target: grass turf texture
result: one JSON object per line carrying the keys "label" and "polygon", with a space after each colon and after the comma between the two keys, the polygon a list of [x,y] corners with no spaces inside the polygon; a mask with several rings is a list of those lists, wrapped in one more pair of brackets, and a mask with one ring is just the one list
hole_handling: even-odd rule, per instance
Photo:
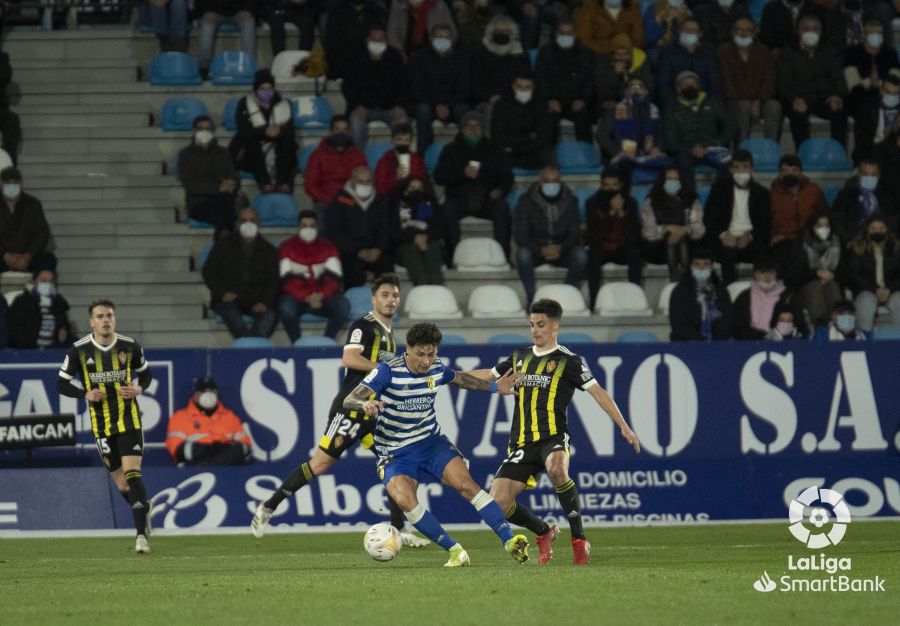
{"label": "grass turf texture", "polygon": [[[391,563],[374,563],[362,549],[363,531],[347,534],[273,534],[259,541],[248,536],[152,537],[150,556],[135,555],[131,538],[0,540],[0,622],[4,624],[198,624],[266,623],[271,624],[566,624],[817,624],[895,624],[900,610],[900,522],[852,523],[843,542],[825,555],[852,557],[851,577],[883,577],[886,593],[758,593],[751,586],[765,569],[776,582],[787,570],[787,558],[816,555],[792,538],[784,524],[608,529],[588,529],[593,548],[589,567],[573,568],[567,528],[556,542],[554,560],[549,566],[537,566],[535,545],[531,545],[532,560],[523,567],[513,562],[490,532],[453,532],[471,554],[472,568],[444,569],[446,553],[435,546],[405,550]],[[826,577],[825,572],[794,572],[795,576]]]}

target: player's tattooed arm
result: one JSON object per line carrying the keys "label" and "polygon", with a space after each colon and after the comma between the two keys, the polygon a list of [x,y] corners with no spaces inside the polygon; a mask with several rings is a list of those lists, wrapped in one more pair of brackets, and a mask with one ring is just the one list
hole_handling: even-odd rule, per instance
{"label": "player's tattooed arm", "polygon": [[382,400],[369,400],[373,392],[367,385],[359,384],[351,393],[346,396],[343,402],[343,408],[350,410],[361,410],[370,416],[375,416],[383,408],[384,404]]}
{"label": "player's tattooed arm", "polygon": [[522,373],[514,373],[510,370],[494,382],[493,380],[487,380],[478,377],[472,372],[457,372],[451,384],[467,389],[490,391],[494,389],[493,385],[496,385],[496,391],[503,395],[507,395],[515,393],[515,388],[522,376]]}

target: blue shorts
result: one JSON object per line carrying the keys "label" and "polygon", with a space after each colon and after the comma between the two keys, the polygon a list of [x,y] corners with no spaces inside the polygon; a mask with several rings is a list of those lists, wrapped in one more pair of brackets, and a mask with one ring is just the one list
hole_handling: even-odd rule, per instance
{"label": "blue shorts", "polygon": [[433,478],[436,482],[441,482],[443,472],[449,462],[456,457],[464,458],[462,454],[450,441],[444,434],[438,434],[385,455],[379,455],[377,469],[379,477],[386,486],[394,475],[403,475],[411,477],[418,482],[422,482],[423,475],[426,479]]}

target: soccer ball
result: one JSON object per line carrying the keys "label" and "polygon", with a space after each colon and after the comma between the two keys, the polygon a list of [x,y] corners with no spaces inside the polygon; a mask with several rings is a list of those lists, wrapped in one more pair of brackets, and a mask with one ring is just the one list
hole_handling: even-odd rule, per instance
{"label": "soccer ball", "polygon": [[401,540],[398,530],[389,523],[382,522],[374,525],[366,532],[364,539],[364,547],[367,553],[376,561],[385,562],[393,560],[400,550],[401,546]]}

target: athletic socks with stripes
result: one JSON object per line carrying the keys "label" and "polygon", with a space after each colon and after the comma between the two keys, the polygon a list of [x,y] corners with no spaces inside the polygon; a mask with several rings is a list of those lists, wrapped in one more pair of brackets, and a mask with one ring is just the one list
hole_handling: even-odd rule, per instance
{"label": "athletic socks with stripes", "polygon": [[470,501],[481,517],[484,522],[497,534],[503,544],[510,540],[514,535],[510,526],[496,502],[487,492],[481,490]]}
{"label": "athletic socks with stripes", "polygon": [[448,551],[458,543],[443,528],[437,518],[419,502],[414,509],[406,513],[406,517],[415,528],[423,535],[441,547]]}
{"label": "athletic socks with stripes", "polygon": [[285,479],[281,485],[264,504],[267,509],[274,511],[281,502],[311,481],[315,476],[310,467],[309,463],[306,462],[296,469]]}
{"label": "athletic socks with stripes", "polygon": [[506,519],[513,524],[527,529],[537,535],[542,535],[549,531],[549,525],[526,507],[514,501],[506,513]]}
{"label": "athletic socks with stripes", "polygon": [[570,526],[572,539],[585,539],[580,509],[579,495],[574,480],[570,479],[567,483],[556,488],[558,499],[562,508],[565,513]]}
{"label": "athletic socks with stripes", "polygon": [[124,473],[124,477],[128,485],[128,502],[131,507],[137,535],[145,535],[146,533],[148,508],[149,504],[147,499],[146,490],[142,478],[142,473],[138,470],[131,470]]}

